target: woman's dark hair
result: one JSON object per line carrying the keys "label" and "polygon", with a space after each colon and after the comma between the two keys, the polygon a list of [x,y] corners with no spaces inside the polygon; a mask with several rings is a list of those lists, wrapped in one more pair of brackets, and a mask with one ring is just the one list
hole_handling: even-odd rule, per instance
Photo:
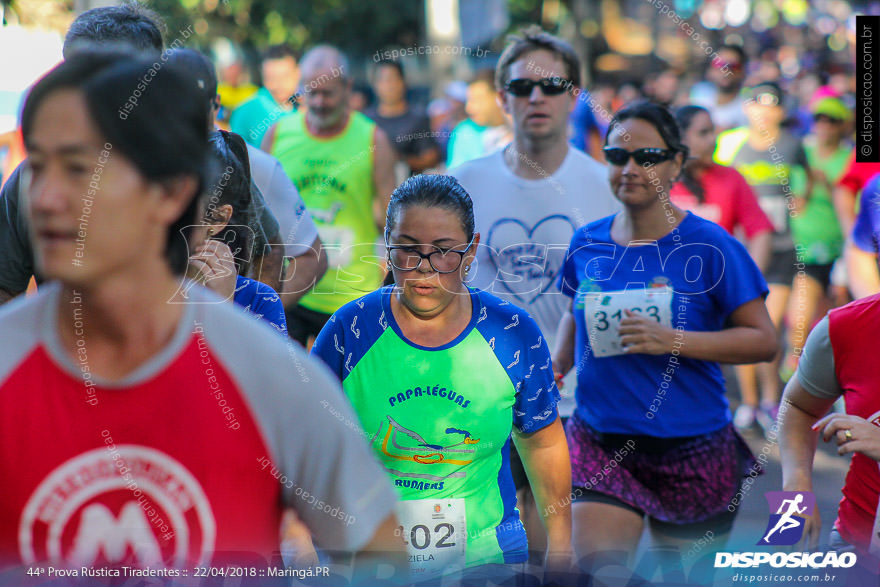
{"label": "woman's dark hair", "polygon": [[[711,115],[707,109],[701,106],[689,104],[679,107],[675,112],[675,118],[683,135],[690,127],[695,117],[700,113],[704,113],[711,118]],[[686,165],[683,168],[680,180],[685,187],[697,198],[698,202],[702,204],[705,200],[705,195],[702,185],[699,180],[695,177],[693,167]]]}
{"label": "woman's dark hair", "polygon": [[211,134],[210,141],[212,154],[218,161],[221,174],[212,188],[205,193],[205,223],[214,223],[220,220],[216,212],[217,207],[229,204],[233,210],[225,229],[210,238],[225,242],[232,250],[238,274],[243,275],[249,268],[254,235],[252,225],[254,220],[250,214],[252,197],[250,168],[246,145],[239,135],[223,131]]}
{"label": "woman's dark hair", "polygon": [[154,61],[100,50],[81,51],[56,67],[36,84],[27,97],[22,113],[22,132],[26,144],[32,131],[35,114],[47,97],[57,91],[73,89],[82,93],[91,118],[105,142],[111,146],[111,157],[117,153],[125,157],[147,181],[160,182],[184,176],[192,176],[198,179],[198,187],[182,214],[169,228],[165,251],[172,273],[182,274],[187,266],[189,233],[197,218],[198,196],[206,182],[208,152],[207,105],[193,84],[171,66],[155,68]]}
{"label": "woman's dark hair", "polygon": [[409,178],[395,189],[390,198],[386,218],[386,231],[390,232],[395,226],[401,212],[411,206],[420,206],[428,208],[441,208],[454,213],[458,216],[468,241],[473,238],[475,229],[472,200],[468,193],[453,176],[436,174],[420,174]]}
{"label": "woman's dark hair", "polygon": [[690,150],[682,143],[680,130],[675,118],[666,107],[650,101],[639,101],[626,106],[614,114],[607,131],[605,139],[606,146],[612,133],[616,131],[622,122],[631,119],[640,119],[652,125],[656,130],[670,150],[682,153],[686,160]]}

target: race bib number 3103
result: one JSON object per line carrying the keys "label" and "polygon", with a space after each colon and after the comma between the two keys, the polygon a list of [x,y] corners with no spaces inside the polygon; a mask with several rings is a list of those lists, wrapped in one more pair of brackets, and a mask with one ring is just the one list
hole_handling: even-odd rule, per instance
{"label": "race bib number 3103", "polygon": [[463,569],[465,565],[467,531],[466,526],[465,501],[462,497],[455,499],[436,499],[406,500],[398,503],[397,513],[400,524],[398,528],[407,546],[411,572],[414,578],[432,577],[453,569]]}
{"label": "race bib number 3103", "polygon": [[668,287],[650,289],[586,293],[584,300],[585,316],[591,347],[595,357],[604,357],[624,354],[624,349],[620,343],[619,324],[626,316],[626,310],[655,320],[665,326],[671,326],[672,289]]}

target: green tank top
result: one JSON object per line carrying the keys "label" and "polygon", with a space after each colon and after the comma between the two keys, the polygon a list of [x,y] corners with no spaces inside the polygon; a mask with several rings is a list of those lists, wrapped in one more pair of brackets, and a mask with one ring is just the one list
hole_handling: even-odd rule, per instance
{"label": "green tank top", "polygon": [[271,151],[297,188],[314,221],[328,257],[329,267],[324,277],[300,301],[301,305],[314,311],[331,314],[345,304],[381,286],[381,258],[377,258],[376,244],[379,234],[373,219],[373,203],[375,192],[373,178],[374,140],[375,124],[360,113],[352,113],[346,126],[339,134],[329,138],[317,137],[307,130],[304,113],[298,112],[281,119],[278,123]]}
{"label": "green tank top", "polygon": [[[799,247],[803,262],[811,264],[830,264],[842,254],[844,239],[833,203],[831,194],[820,182],[814,182],[812,196],[805,208],[791,219],[792,232],[795,243]],[[819,158],[814,145],[807,144],[804,148],[811,167],[822,171],[833,187],[845,171],[851,158],[852,149],[843,147],[827,158]],[[792,188],[802,194],[805,188],[805,178],[799,177],[797,182],[792,182]]]}

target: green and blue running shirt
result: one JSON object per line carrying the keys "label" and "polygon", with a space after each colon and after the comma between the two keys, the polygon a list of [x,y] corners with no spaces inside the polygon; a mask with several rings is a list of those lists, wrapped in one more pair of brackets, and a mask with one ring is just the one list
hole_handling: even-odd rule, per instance
{"label": "green and blue running shirt", "polygon": [[421,500],[434,510],[424,523],[404,532],[404,539],[417,549],[422,548],[423,561],[433,552],[425,546],[462,546],[451,524],[438,523],[448,502],[459,504],[467,536],[464,566],[526,561],[527,539],[516,508],[515,488],[509,465],[510,435],[513,427],[524,433],[533,433],[556,421],[558,396],[548,347],[535,321],[523,310],[486,292],[469,289],[473,309],[470,323],[451,343],[430,349],[407,340],[393,317],[390,304],[393,286],[386,286],[338,309],[320,333],[312,349],[338,377],[359,418],[363,434],[391,476],[402,501]]}

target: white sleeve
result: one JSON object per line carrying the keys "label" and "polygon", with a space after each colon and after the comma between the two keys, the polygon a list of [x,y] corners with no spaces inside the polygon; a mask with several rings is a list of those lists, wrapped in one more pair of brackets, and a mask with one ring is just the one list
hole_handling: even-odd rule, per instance
{"label": "white sleeve", "polygon": [[285,245],[285,252],[287,256],[295,257],[304,254],[318,235],[317,229],[296,187],[284,171],[280,163],[275,161],[268,188],[264,194],[266,200],[278,220],[280,227],[280,235]]}

